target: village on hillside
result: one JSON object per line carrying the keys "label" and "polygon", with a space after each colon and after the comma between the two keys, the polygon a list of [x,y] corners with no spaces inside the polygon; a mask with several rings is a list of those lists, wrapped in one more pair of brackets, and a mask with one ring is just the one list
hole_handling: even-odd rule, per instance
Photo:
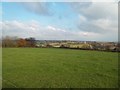
{"label": "village on hillside", "polygon": [[36,47],[45,47],[43,48],[47,47],[60,48],[67,48],[74,49],[89,50],[95,50],[110,51],[120,51],[119,46],[120,45],[116,42],[104,42],[90,41],[79,41],[65,40],[37,40],[36,43]]}
{"label": "village on hillside", "polygon": [[7,36],[3,38],[2,37],[1,43],[2,47],[25,47],[23,48],[27,47],[42,48],[62,48],[71,49],[90,50],[94,50],[105,51],[120,52],[120,43],[116,42],[106,42],[90,41],[79,41],[75,40],[77,41],[73,40],[37,40],[33,37],[25,38],[19,38]]}

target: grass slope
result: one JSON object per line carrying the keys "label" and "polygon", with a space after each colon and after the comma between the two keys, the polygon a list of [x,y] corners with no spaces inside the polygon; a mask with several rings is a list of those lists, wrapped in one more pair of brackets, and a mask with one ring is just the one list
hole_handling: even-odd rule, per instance
{"label": "grass slope", "polygon": [[93,88],[97,87],[102,88],[110,87],[113,88],[118,87],[118,53],[108,52],[90,51],[84,50],[86,51],[80,50],[63,49],[43,48],[3,48],[3,86],[4,88],[9,87],[14,87],[33,88],[50,88],[48,87],[55,88],[63,88],[61,87],[68,88],[78,88],[76,87],[83,88]]}
{"label": "grass slope", "polygon": [[2,89],[2,48],[0,46],[0,89]]}

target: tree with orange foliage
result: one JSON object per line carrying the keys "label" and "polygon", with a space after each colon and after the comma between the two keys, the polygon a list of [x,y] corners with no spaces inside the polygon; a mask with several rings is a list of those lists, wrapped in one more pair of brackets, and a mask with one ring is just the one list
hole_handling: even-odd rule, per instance
{"label": "tree with orange foliage", "polygon": [[25,39],[20,38],[17,42],[18,47],[25,47],[27,43]]}

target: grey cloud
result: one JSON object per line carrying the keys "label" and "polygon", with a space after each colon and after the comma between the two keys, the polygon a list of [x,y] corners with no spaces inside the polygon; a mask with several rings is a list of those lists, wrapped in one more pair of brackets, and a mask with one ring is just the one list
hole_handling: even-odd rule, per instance
{"label": "grey cloud", "polygon": [[100,2],[82,2],[84,3],[81,2],[77,3],[79,2],[75,3],[70,3],[70,5],[74,12],[75,11],[77,13],[81,14],[88,18],[89,19],[94,19],[105,18],[109,18],[107,17],[114,19],[116,19],[117,21],[118,17],[118,4],[117,3],[109,2],[102,2],[104,3]]}
{"label": "grey cloud", "polygon": [[108,2],[103,2],[105,3],[99,2],[90,2],[92,3],[88,2],[90,3],[86,2],[82,3],[81,2],[79,3],[71,3],[70,5],[73,11],[74,12],[78,14],[78,16],[82,16],[77,18],[79,18],[78,21],[75,22],[77,22],[76,25],[80,31],[90,32],[103,34],[104,33],[108,34],[108,33],[110,34],[114,33],[116,36],[118,29],[118,4],[116,3],[110,2],[112,3]]}
{"label": "grey cloud", "polygon": [[50,7],[50,3],[46,2],[22,2],[24,3],[20,3],[29,11],[35,13],[39,15],[47,15],[48,16],[53,14],[53,11],[48,7]]}
{"label": "grey cloud", "polygon": [[104,33],[104,31],[100,28],[99,28],[92,23],[91,22],[88,22],[80,24],[77,25],[80,31],[81,30],[87,32],[91,32],[100,33]]}
{"label": "grey cloud", "polygon": [[93,2],[70,2],[66,3],[69,4],[73,9],[74,10],[78,12],[81,12],[79,11],[83,8],[86,8],[90,6],[92,3]]}
{"label": "grey cloud", "polygon": [[96,20],[87,20],[83,22],[80,22],[79,24],[79,21],[77,26],[79,29],[80,30],[88,32],[101,33],[101,34],[106,33],[117,33],[118,29],[118,25],[117,21],[113,21],[108,19],[100,19]]}
{"label": "grey cloud", "polygon": [[116,3],[107,3],[103,2],[105,3],[92,3],[92,5],[84,10],[83,8],[82,11],[85,16],[91,18],[89,19],[94,19],[105,18],[116,19],[117,21],[118,17],[118,7]]}

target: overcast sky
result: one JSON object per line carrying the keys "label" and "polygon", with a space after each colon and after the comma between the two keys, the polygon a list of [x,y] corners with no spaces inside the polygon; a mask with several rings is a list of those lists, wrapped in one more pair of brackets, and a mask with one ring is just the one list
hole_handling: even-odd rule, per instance
{"label": "overcast sky", "polygon": [[2,22],[0,22],[0,25],[2,25],[3,35],[3,36],[10,35],[8,36],[28,37],[35,37],[36,39],[43,40],[76,40],[95,41],[117,41],[118,39],[118,3],[112,2],[63,2],[15,2],[5,2],[3,3],[2,4],[2,12],[0,13],[2,16]]}

